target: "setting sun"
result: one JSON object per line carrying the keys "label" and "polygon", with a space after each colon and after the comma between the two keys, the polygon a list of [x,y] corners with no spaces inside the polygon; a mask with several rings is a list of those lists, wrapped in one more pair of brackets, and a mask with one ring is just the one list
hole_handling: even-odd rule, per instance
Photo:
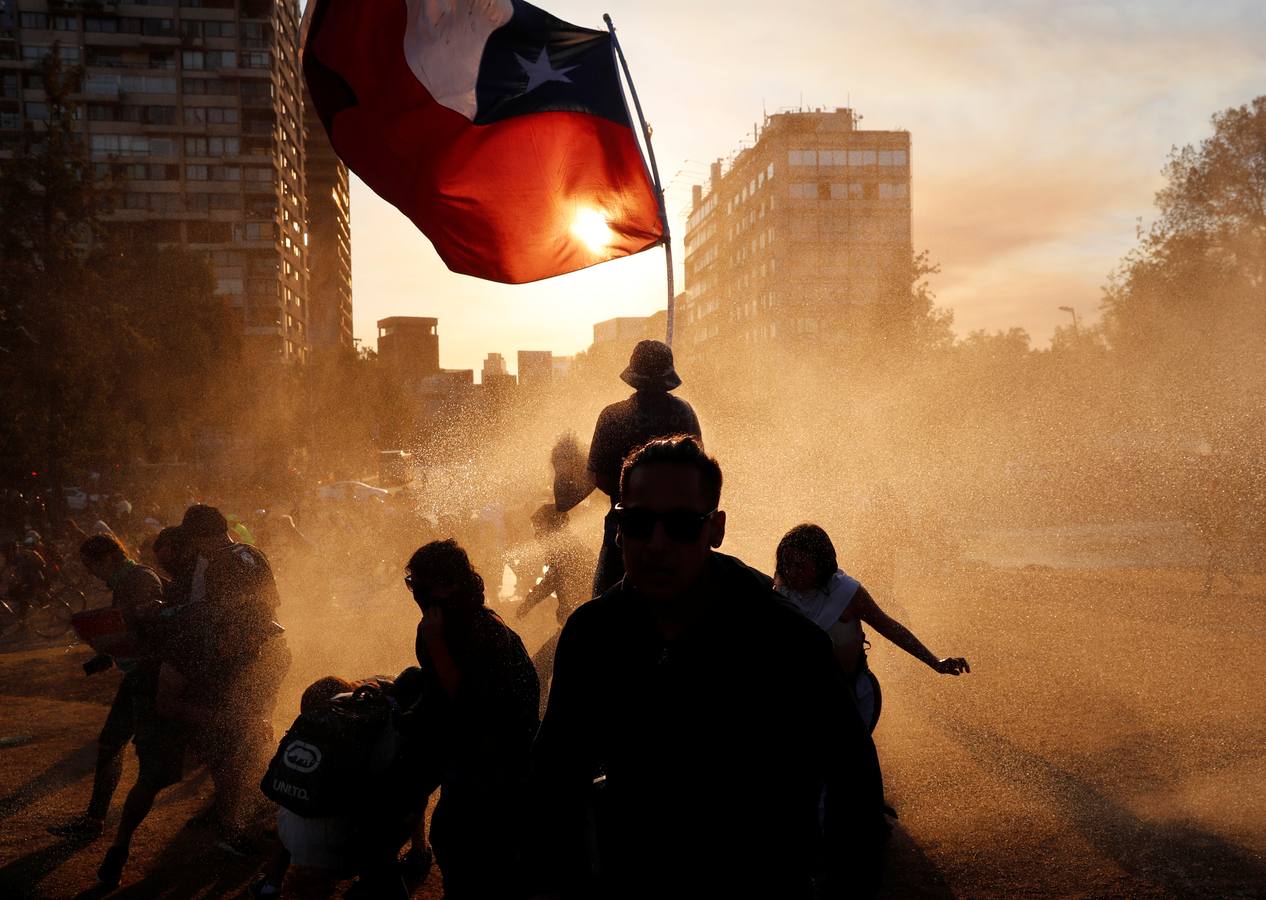
{"label": "setting sun", "polygon": [[595,254],[602,254],[607,250],[612,239],[613,235],[606,218],[600,211],[592,208],[579,208],[570,228],[572,235],[584,243],[589,250]]}

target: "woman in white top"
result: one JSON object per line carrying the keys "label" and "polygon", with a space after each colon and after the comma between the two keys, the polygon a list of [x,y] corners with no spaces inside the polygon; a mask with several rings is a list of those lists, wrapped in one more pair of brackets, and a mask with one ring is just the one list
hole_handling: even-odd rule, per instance
{"label": "woman in white top", "polygon": [[967,660],[960,657],[938,658],[906,627],[885,613],[861,584],[838,567],[835,549],[825,530],[815,524],[801,524],[791,529],[781,540],[776,551],[775,589],[830,635],[838,663],[845,672],[862,720],[873,731],[879,717],[881,702],[878,682],[867,666],[863,622],[893,643],[941,674],[957,675],[970,671]]}

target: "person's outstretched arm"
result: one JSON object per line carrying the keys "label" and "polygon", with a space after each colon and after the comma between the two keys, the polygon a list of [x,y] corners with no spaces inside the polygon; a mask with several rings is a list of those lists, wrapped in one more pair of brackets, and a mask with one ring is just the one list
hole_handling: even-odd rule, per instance
{"label": "person's outstretched arm", "polygon": [[864,587],[859,587],[854,602],[857,606],[859,618],[888,640],[939,673],[955,675],[971,671],[966,658],[939,658],[928,649],[906,626],[889,616],[882,610]]}

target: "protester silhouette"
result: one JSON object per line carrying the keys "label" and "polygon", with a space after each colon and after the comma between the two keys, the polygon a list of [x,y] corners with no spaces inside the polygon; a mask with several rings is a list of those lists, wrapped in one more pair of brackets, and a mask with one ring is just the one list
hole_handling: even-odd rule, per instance
{"label": "protester silhouette", "polygon": [[159,672],[158,699],[160,709],[190,724],[191,742],[215,781],[215,803],[208,816],[197,819],[217,827],[219,848],[237,856],[254,851],[248,833],[259,810],[258,784],[273,748],[272,713],[290,657],[281,626],[274,619],[280,601],[269,561],[260,549],[232,541],[227,520],[216,507],[197,505],[188,508],[172,541],[176,551],[177,577],[169,595],[180,599],[167,626],[163,666]]}
{"label": "protester silhouette", "polygon": [[[885,831],[880,777],[872,743],[855,715],[826,636],[773,593],[770,579],[734,558],[715,552],[725,537],[726,515],[719,507],[722,471],[693,436],[652,440],[624,462],[614,517],[626,572],[621,582],[572,613],[559,640],[552,689],[533,755],[538,814],[535,887],[540,896],[613,897],[811,897],[816,886],[830,895],[867,895],[876,887]],[[823,824],[819,804],[824,789],[835,799]]]}
{"label": "protester silhouette", "polygon": [[532,513],[531,522],[541,551],[540,557],[543,573],[538,581],[532,585],[516,610],[516,618],[523,619],[550,596],[558,598],[555,616],[560,629],[552,634],[533,655],[532,660],[536,667],[544,696],[552,676],[554,657],[561,628],[574,610],[590,598],[593,557],[566,528],[568,514],[560,512],[552,504],[546,504]]}
{"label": "protester silhouette", "polygon": [[839,568],[835,549],[826,531],[819,526],[806,523],[792,528],[781,540],[776,551],[775,588],[807,617],[825,631],[831,639],[837,660],[844,673],[857,710],[864,724],[873,731],[880,715],[881,697],[878,681],[868,667],[862,623],[869,625],[890,641],[941,674],[957,675],[970,671],[966,658],[938,658],[904,625],[885,613],[864,586]]}
{"label": "protester silhouette", "polygon": [[98,871],[98,879],[106,888],[118,885],[129,855],[133,835],[149,813],[160,790],[181,780],[185,743],[183,729],[175,719],[160,713],[156,699],[160,661],[144,641],[147,627],[152,627],[163,605],[163,582],[153,570],[130,559],[116,539],[107,535],[95,535],[82,542],[79,553],[85,568],[112,590],[112,606],[121,611],[135,651],[108,657],[99,656],[84,667],[87,673],[101,669],[96,660],[102,660],[105,668],[115,665],[125,673],[98,740],[98,756],[92,796],[85,814],[51,830],[55,835],[88,840],[100,835],[111,800],[122,774],[124,749],[130,740],[135,744],[139,765],[137,780],[126,796],[115,838]]}
{"label": "protester silhouette", "polygon": [[[683,434],[703,440],[698,420],[689,403],[670,394],[683,383],[675,370],[671,347],[659,341],[643,340],[635,346],[628,365],[619,377],[636,390],[628,399],[606,406],[598,416],[584,471],[580,470],[572,444],[566,439],[555,448],[552,459],[555,470],[555,499],[558,510],[566,512],[584,500],[596,487],[609,496],[613,507],[618,497],[621,466],[629,452],[655,438]],[[615,543],[616,523],[614,514],[609,512],[604,522],[604,534],[593,582],[593,595],[598,595],[619,581],[623,574],[623,560]]]}
{"label": "protester silhouette", "polygon": [[401,717],[401,732],[427,742],[432,765],[440,772],[440,797],[433,816],[431,842],[449,900],[519,897],[529,753],[538,722],[539,686],[536,672],[519,637],[485,604],[484,583],[460,545],[450,539],[427,544],[415,551],[406,568],[406,583],[422,613],[415,645],[422,681],[417,701]]}

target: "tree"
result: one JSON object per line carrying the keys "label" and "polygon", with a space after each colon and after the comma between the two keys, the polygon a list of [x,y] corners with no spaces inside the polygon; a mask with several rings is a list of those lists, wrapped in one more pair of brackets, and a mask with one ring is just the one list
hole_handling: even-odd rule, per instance
{"label": "tree", "polygon": [[3,413],[10,425],[3,440],[6,455],[41,464],[55,484],[68,449],[93,429],[85,389],[101,352],[93,337],[100,327],[99,308],[80,306],[94,279],[87,260],[100,233],[99,213],[102,201],[92,182],[89,159],[74,128],[75,108],[71,98],[80,85],[81,70],[63,68],[55,45],[40,67],[50,117],[44,127],[25,133],[19,152],[0,171],[0,241],[0,375],[6,383]]}
{"label": "tree", "polygon": [[217,402],[240,355],[238,331],[215,291],[208,260],[176,247],[162,247],[123,233],[101,221],[109,206],[109,186],[97,183],[79,130],[74,100],[81,72],[61,66],[56,46],[40,67],[49,113],[48,123],[26,133],[21,151],[0,170],[0,320],[0,376],[5,384],[0,409],[8,425],[0,439],[0,454],[40,468],[58,488],[64,465],[129,461],[135,454],[158,454],[166,447],[188,446],[191,431],[211,422],[225,422],[231,413]]}
{"label": "tree", "polygon": [[1183,409],[1252,403],[1266,386],[1266,96],[1262,96],[1241,107],[1226,110],[1212,117],[1213,134],[1198,145],[1173,150],[1164,171],[1166,183],[1155,197],[1159,215],[1109,281],[1103,305],[1105,335],[1124,363],[1152,381]]}

